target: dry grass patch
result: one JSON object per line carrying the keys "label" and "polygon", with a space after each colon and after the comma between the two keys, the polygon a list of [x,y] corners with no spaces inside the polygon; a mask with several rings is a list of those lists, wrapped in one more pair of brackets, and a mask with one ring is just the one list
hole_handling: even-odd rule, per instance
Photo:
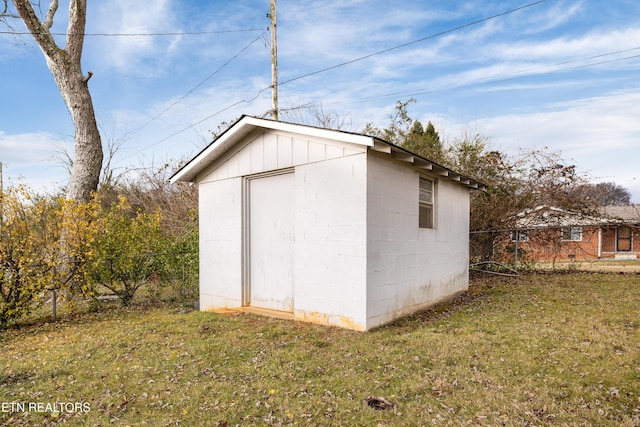
{"label": "dry grass patch", "polygon": [[588,272],[611,273],[622,273],[627,274],[640,273],[640,259],[636,260],[625,260],[603,259],[597,260],[581,260],[548,262],[542,261],[537,261],[531,264],[532,270],[564,272]]}
{"label": "dry grass patch", "polygon": [[[10,425],[122,425],[317,425],[408,426],[431,425],[578,425],[631,426],[640,425],[640,275],[575,275],[536,275],[513,279],[482,278],[458,300],[365,334],[250,315],[220,315],[196,312],[181,314],[178,309],[114,310],[86,315],[62,322],[10,329],[1,333],[0,402],[87,402],[91,411],[70,413],[0,412],[0,422]],[[364,399],[380,396],[390,403],[387,410],[376,410]]]}

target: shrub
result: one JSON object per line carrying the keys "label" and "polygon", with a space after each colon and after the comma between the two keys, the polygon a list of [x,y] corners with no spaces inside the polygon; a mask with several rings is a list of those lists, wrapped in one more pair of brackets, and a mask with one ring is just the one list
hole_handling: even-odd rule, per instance
{"label": "shrub", "polygon": [[38,196],[23,185],[8,188],[0,201],[1,212],[0,235],[0,327],[4,326],[10,321],[25,315],[31,311],[40,294],[46,290],[50,283],[59,248],[57,244],[59,220],[59,206],[52,200]]}
{"label": "shrub", "polygon": [[196,223],[190,223],[177,238],[174,238],[171,244],[167,249],[169,251],[165,257],[168,271],[173,272],[168,279],[168,283],[172,286],[173,293],[178,296],[181,301],[185,302],[189,302],[197,299],[198,291],[199,264],[198,261],[198,229]]}
{"label": "shrub", "polygon": [[115,197],[110,203],[98,195],[88,203],[72,201],[59,197],[38,195],[24,185],[11,186],[0,194],[0,327],[28,314],[52,292],[55,300],[62,296],[72,306],[79,296],[84,298],[94,296],[96,287],[101,285],[119,298],[123,305],[130,304],[139,287],[149,284],[149,295],[160,294],[161,285],[170,284],[170,290],[184,300],[192,299],[197,291],[197,258],[198,234],[195,222],[188,220],[182,230],[175,228],[171,234],[162,227],[160,210],[150,214],[140,206],[138,210],[132,209],[124,196]]}
{"label": "shrub", "polygon": [[89,281],[102,285],[118,297],[123,305],[129,305],[137,290],[146,283],[157,283],[167,274],[167,264],[160,255],[167,244],[167,239],[161,234],[159,213],[134,212],[128,204],[126,199],[120,196],[116,204],[104,209],[100,215],[90,225],[91,240],[88,260],[86,266],[86,273]]}

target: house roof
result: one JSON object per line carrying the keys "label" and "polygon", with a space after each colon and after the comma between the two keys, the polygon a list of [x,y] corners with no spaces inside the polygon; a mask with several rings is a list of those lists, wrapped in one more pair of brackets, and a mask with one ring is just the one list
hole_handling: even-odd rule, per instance
{"label": "house roof", "polygon": [[535,208],[524,211],[518,214],[517,225],[520,228],[533,228],[556,227],[579,226],[593,226],[627,224],[640,224],[640,205],[620,205],[616,206],[608,206],[588,214],[584,213],[569,211],[555,207],[549,206],[539,206]]}
{"label": "house roof", "polygon": [[407,163],[411,165],[473,189],[486,190],[485,185],[473,179],[458,173],[439,164],[379,138],[356,133],[264,119],[245,115],[223,133],[174,174],[169,180],[173,183],[180,181],[189,182],[194,182],[198,180],[198,175],[202,172],[214,161],[247,136],[261,129],[268,130],[278,130],[288,132],[299,133],[314,137],[330,139],[365,146],[369,149],[386,154],[393,158]]}
{"label": "house roof", "polygon": [[619,205],[615,206],[608,206],[603,208],[603,214],[611,221],[616,221],[626,223],[631,223],[640,224],[640,205]]}
{"label": "house roof", "polygon": [[517,219],[516,223],[519,228],[536,228],[555,227],[578,226],[594,225],[602,222],[603,220],[594,216],[582,213],[569,211],[552,206],[542,205],[521,212],[517,215]]}

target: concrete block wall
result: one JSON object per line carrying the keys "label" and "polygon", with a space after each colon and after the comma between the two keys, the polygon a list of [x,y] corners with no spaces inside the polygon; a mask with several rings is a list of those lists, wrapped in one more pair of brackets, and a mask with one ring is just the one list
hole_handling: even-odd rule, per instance
{"label": "concrete block wall", "polygon": [[437,286],[430,289],[431,296],[436,302],[468,289],[469,248],[469,212],[470,204],[469,189],[445,179],[440,179],[437,184],[436,201],[436,226],[435,230],[420,229],[419,236],[419,254],[423,261],[419,265],[419,281],[423,281],[435,270],[435,274]]}
{"label": "concrete block wall", "polygon": [[363,329],[366,319],[364,300],[366,293],[366,148],[336,141],[311,140],[292,134],[273,132],[263,132],[219,160],[199,181],[200,199],[200,302],[202,310],[242,308],[242,273],[243,269],[242,238],[242,188],[244,176],[293,166],[296,180],[296,228],[294,268],[294,316],[310,322],[340,325],[354,329]]}
{"label": "concrete block wall", "polygon": [[295,237],[295,259],[294,312],[295,318],[316,323],[334,324],[354,329],[364,330],[366,322],[366,172],[366,153],[354,155],[295,167],[296,190]]}
{"label": "concrete block wall", "polygon": [[217,181],[201,183],[199,187],[199,222],[200,272],[200,310],[206,310],[242,307],[242,243],[241,239],[242,213],[241,197],[242,193],[242,177],[237,177]]}
{"label": "concrete block wall", "polygon": [[367,302],[367,329],[384,324],[396,318],[430,306],[468,288],[468,262],[469,200],[468,189],[442,179],[436,182],[435,229],[421,229],[418,225],[418,195],[419,177],[424,173],[398,161],[392,161],[376,153],[370,153],[367,168],[368,261],[367,268],[368,285]]}

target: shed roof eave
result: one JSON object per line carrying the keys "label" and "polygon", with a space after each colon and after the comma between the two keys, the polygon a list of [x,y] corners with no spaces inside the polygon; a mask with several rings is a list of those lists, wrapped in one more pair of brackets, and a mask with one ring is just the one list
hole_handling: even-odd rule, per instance
{"label": "shed roof eave", "polygon": [[448,180],[472,189],[486,191],[486,185],[473,179],[457,173],[441,165],[382,139],[366,135],[339,130],[322,128],[258,118],[250,116],[242,116],[241,118],[174,174],[170,179],[170,183],[183,182],[197,182],[200,174],[217,159],[248,135],[260,129],[281,131],[291,133],[301,133],[307,136],[333,140],[367,147],[369,149],[386,154],[393,158],[410,164],[416,167],[441,176]]}
{"label": "shed roof eave", "polygon": [[373,147],[374,143],[374,138],[364,135],[340,130],[323,128],[291,123],[276,121],[248,116],[246,116],[243,121],[248,125],[254,126],[255,128],[262,127],[266,129],[270,129],[293,133],[300,132],[301,126],[305,129],[304,134],[310,136],[326,139],[330,139],[369,147]]}
{"label": "shed roof eave", "polygon": [[373,145],[369,147],[375,151],[388,155],[397,160],[409,163],[418,168],[437,175],[441,176],[449,181],[465,186],[472,190],[486,191],[488,186],[469,177],[460,174],[450,169],[435,162],[405,149],[399,146],[379,138],[373,138]]}

